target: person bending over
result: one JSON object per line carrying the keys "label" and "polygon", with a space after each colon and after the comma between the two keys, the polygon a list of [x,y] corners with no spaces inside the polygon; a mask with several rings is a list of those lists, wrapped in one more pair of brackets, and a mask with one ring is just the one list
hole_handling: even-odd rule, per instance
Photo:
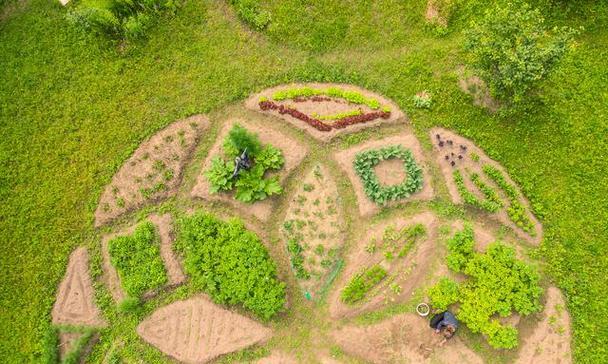
{"label": "person bending over", "polygon": [[430,327],[434,329],[436,334],[442,334],[444,338],[440,345],[443,345],[447,340],[454,336],[459,324],[457,319],[452,313],[448,311],[444,311],[433,316],[430,322]]}

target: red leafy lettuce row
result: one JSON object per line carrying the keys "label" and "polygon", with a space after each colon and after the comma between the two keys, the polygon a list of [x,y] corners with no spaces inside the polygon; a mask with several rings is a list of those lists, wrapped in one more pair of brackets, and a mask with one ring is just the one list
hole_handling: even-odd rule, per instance
{"label": "red leafy lettuce row", "polygon": [[380,118],[386,119],[390,117],[390,111],[376,111],[358,115],[348,116],[337,120],[332,124],[327,124],[320,120],[312,117],[296,109],[284,105],[280,105],[270,100],[259,101],[259,108],[264,111],[273,110],[277,111],[281,114],[287,114],[295,118],[303,121],[318,130],[326,132],[330,131],[333,129],[342,129],[350,125],[368,122]]}

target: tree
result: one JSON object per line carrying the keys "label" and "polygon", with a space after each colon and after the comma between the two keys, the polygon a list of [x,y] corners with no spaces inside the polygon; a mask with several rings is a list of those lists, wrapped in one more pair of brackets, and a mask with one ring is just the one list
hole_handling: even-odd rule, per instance
{"label": "tree", "polygon": [[508,103],[515,104],[521,102],[526,95],[543,79],[552,71],[567,51],[576,32],[570,28],[565,27],[548,30],[543,17],[538,9],[533,9],[526,3],[517,1],[495,6],[487,11],[483,19],[479,22],[473,22],[469,31],[466,32],[465,49],[469,53],[470,64],[488,85],[493,96]]}

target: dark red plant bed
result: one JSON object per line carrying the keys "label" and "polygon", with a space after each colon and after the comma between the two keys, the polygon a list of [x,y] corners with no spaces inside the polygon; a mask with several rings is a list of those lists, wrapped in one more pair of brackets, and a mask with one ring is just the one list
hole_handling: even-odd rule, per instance
{"label": "dark red plant bed", "polygon": [[[264,111],[275,110],[282,114],[287,114],[295,118],[303,121],[318,130],[326,132],[330,131],[333,129],[342,129],[350,125],[368,122],[379,118],[388,119],[390,116],[390,112],[378,111],[357,115],[350,116],[338,119],[332,124],[327,124],[320,120],[309,116],[296,109],[281,105],[269,100],[259,102],[260,109]],[[326,100],[318,100],[321,101],[328,101]]]}

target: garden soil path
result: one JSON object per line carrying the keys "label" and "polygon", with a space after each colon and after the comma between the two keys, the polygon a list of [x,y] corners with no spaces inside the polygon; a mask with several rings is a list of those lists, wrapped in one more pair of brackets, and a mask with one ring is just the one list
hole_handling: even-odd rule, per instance
{"label": "garden soil path", "polygon": [[[283,85],[268,89],[252,96],[245,101],[245,106],[249,109],[259,112],[271,114],[288,122],[295,127],[305,131],[318,140],[326,142],[339,135],[359,131],[368,128],[376,127],[384,124],[403,123],[407,122],[404,114],[395,103],[380,95],[352,85],[343,84],[317,83],[299,84],[295,83],[293,84]],[[287,114],[281,114],[276,111],[262,111],[259,106],[260,99],[266,98],[272,101],[272,96],[275,92],[292,88],[299,88],[301,87],[310,87],[318,89],[326,89],[330,87],[336,87],[346,90],[359,92],[366,97],[378,100],[381,104],[389,107],[391,112],[390,117],[386,119],[379,118],[372,121],[348,126],[342,129],[334,129],[326,132],[320,131],[301,120],[294,118]],[[315,114],[324,115],[331,115],[359,108],[364,112],[372,110],[365,106],[345,103],[340,100],[334,100],[323,102],[314,102],[310,101],[296,102],[293,100],[285,100],[278,103],[295,108],[309,115]]]}
{"label": "garden soil path", "polygon": [[[410,218],[397,218],[377,224],[368,228],[364,237],[356,242],[347,258],[345,267],[329,299],[329,308],[330,316],[335,319],[351,317],[385,307],[389,304],[403,302],[410,298],[414,289],[418,287],[425,281],[434,262],[441,257],[437,255],[437,219],[431,212],[425,212]],[[366,251],[366,247],[373,241],[380,242],[385,229],[391,225],[399,229],[415,224],[424,224],[426,231],[426,235],[418,239],[410,252],[403,258],[395,258],[391,264],[387,265],[382,253],[379,249],[373,254]],[[381,282],[378,288],[372,290],[363,302],[351,306],[341,302],[340,295],[342,291],[355,274],[366,268],[373,266],[375,264],[380,264],[394,278],[393,282],[400,286],[401,290],[398,294],[391,291],[390,287]],[[383,280],[388,281],[388,276]]]}
{"label": "garden soil path", "polygon": [[[353,166],[353,162],[357,153],[365,150],[376,149],[392,145],[401,145],[407,149],[411,150],[417,164],[423,171],[423,185],[422,190],[414,194],[407,199],[389,202],[387,205],[392,206],[412,200],[431,200],[434,196],[434,190],[431,184],[431,180],[428,165],[420,144],[414,135],[407,133],[402,134],[378,140],[370,141],[356,146],[346,150],[335,153],[334,157],[351,182],[355,191],[360,214],[363,216],[370,216],[380,211],[380,206],[368,198],[365,192],[363,184],[360,178],[356,173]],[[403,170],[403,163],[393,165]]]}
{"label": "garden soil path", "polygon": [[156,347],[165,354],[185,363],[205,363],[221,355],[243,349],[252,345],[264,342],[270,338],[272,334],[271,330],[256,322],[246,317],[216,305],[202,295],[185,300],[175,302],[160,308],[138,325],[137,332],[145,341]]}
{"label": "garden soil path", "polygon": [[292,357],[284,353],[277,351],[273,351],[270,356],[263,358],[256,362],[256,364],[298,364],[298,362]]}
{"label": "garden soil path", "polygon": [[[509,176],[505,169],[499,164],[491,159],[479,148],[473,143],[467,139],[456,134],[448,130],[440,128],[433,128],[429,133],[433,146],[433,153],[448,188],[449,193],[453,203],[459,204],[463,203],[453,178],[453,170],[460,170],[465,180],[465,186],[479,198],[484,198],[473,183],[465,176],[465,169],[478,174],[485,183],[493,188],[498,192],[506,206],[495,213],[489,213],[489,216],[508,226],[521,238],[533,244],[538,245],[542,239],[542,226],[538,220],[531,212],[530,205],[518,186]],[[506,211],[508,204],[508,200],[500,188],[492,181],[487,178],[482,170],[483,164],[488,164],[498,169],[505,177],[506,181],[516,187],[520,196],[520,200],[526,209],[527,214],[534,224],[534,228],[536,232],[536,236],[532,237],[514,224],[510,219]],[[452,147],[444,143],[444,147],[439,147],[437,136],[438,134],[443,141],[451,140],[453,143]],[[476,162],[471,159],[473,152],[479,156],[479,162]],[[462,145],[466,146],[466,152],[459,148]],[[458,159],[457,155],[462,155],[463,159]],[[455,166],[451,166],[451,161],[455,161]],[[445,159],[446,154],[450,159]]]}
{"label": "garden soil path", "polygon": [[[220,201],[229,204],[245,215],[252,215],[265,222],[270,216],[277,199],[272,197],[250,204],[235,200],[233,192],[212,194],[209,191],[210,185],[204,173],[211,165],[211,160],[216,156],[222,156],[222,145],[225,138],[230,130],[235,124],[239,124],[248,130],[257,134],[263,144],[270,144],[281,150],[285,159],[285,163],[283,167],[278,173],[280,182],[283,183],[288,176],[302,161],[308,153],[308,147],[278,131],[274,130],[267,125],[261,126],[252,123],[237,119],[226,123],[222,131],[214,144],[211,148],[204,163],[196,184],[191,192],[192,196],[211,201]],[[268,174],[272,176],[275,172]]]}
{"label": "garden soil path", "polygon": [[73,350],[76,343],[84,334],[79,332],[59,332],[59,356],[60,360],[64,360],[66,356]]}
{"label": "garden soil path", "polygon": [[66,272],[64,277],[58,288],[56,300],[52,310],[52,322],[57,325],[94,326],[105,326],[105,320],[101,317],[101,313],[95,302],[94,295],[94,291],[91,278],[89,274],[89,260],[88,253],[85,247],[78,247],[70,256]]}
{"label": "garden soil path", "polygon": [[333,332],[332,336],[340,347],[347,353],[375,364],[382,364],[403,363],[405,358],[410,363],[439,363],[480,364],[484,361],[463,343],[457,335],[442,346],[437,345],[441,342],[442,337],[436,334],[429,326],[427,318],[422,318],[415,314],[408,313],[395,316],[380,323],[364,327],[348,326]]}
{"label": "garden soil path", "polygon": [[568,364],[572,363],[571,340],[571,327],[569,314],[566,310],[566,306],[564,298],[558,288],[554,287],[549,287],[546,293],[544,309],[540,316],[542,317],[531,335],[523,340],[516,364],[532,364],[541,363]]}
{"label": "garden soil path", "polygon": [[200,137],[210,124],[207,118],[202,115],[195,115],[171,124],[154,135],[138,147],[133,154],[121,167],[104,190],[95,213],[95,227],[103,225],[125,213],[141,207],[148,203],[156,202],[175,194],[181,182],[183,169],[191,157]]}
{"label": "garden soil path", "polygon": [[186,277],[182,270],[181,265],[174,252],[173,251],[173,245],[174,239],[172,227],[172,219],[170,214],[159,215],[153,214],[147,219],[157,226],[161,241],[160,248],[161,257],[165,266],[169,280],[169,286],[177,286],[185,281]]}

